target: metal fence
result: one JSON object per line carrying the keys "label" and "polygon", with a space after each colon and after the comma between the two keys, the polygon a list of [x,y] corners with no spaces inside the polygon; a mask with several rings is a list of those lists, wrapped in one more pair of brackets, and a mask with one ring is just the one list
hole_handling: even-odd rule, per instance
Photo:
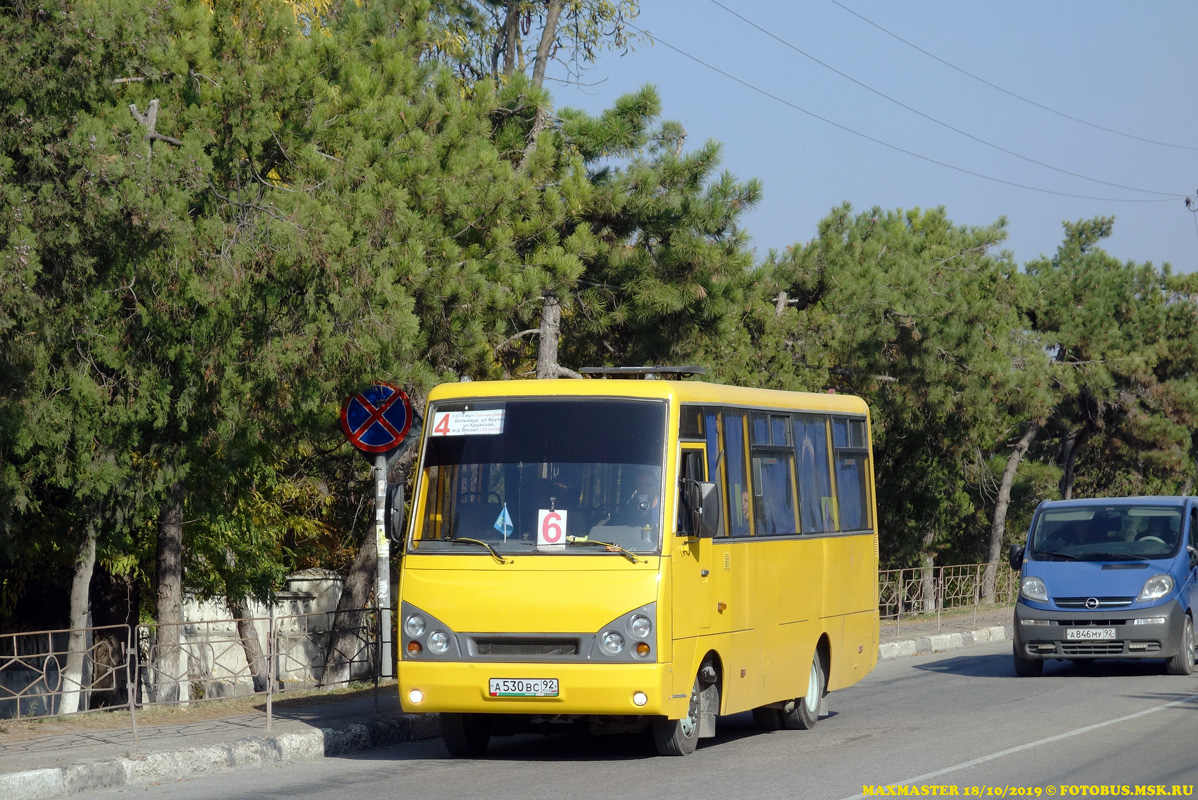
{"label": "metal fence", "polygon": [[[374,608],[345,611],[192,622],[166,627],[150,624],[85,629],[84,646],[74,653],[69,647],[70,630],[41,631],[0,635],[0,719],[54,716],[68,710],[128,709],[136,733],[136,709],[154,705],[203,702],[250,695],[265,697],[269,728],[272,697],[287,690],[340,687],[354,683],[377,682],[381,674],[394,674],[381,669],[379,639],[380,614]],[[879,610],[882,620],[896,620],[957,609],[983,608],[985,564],[883,570],[879,575]],[[1013,605],[1018,594],[1018,574],[1004,563],[997,566],[994,605]],[[262,649],[256,663],[251,658],[237,623],[252,625]],[[336,621],[345,635],[338,638],[335,673],[326,667]],[[77,683],[68,677],[72,660],[79,663]]]}
{"label": "metal fence", "polygon": [[[906,617],[934,614],[956,609],[977,609],[987,604],[983,585],[987,564],[976,564],[890,570],[881,571],[879,575],[879,612],[883,620],[901,620]],[[1012,605],[1016,602],[1019,589],[1019,574],[1006,563],[1000,563],[995,568],[993,606]]]}
{"label": "metal fence", "polygon": [[[202,702],[249,695],[265,697],[269,729],[272,697],[287,690],[343,687],[352,683],[377,682],[380,674],[379,616],[375,608],[333,612],[192,622],[169,626],[145,625],[83,629],[85,646],[74,651],[70,647],[70,630],[13,633],[0,636],[0,719],[54,716],[65,712],[128,709],[135,734],[137,709],[155,705]],[[326,668],[335,623],[341,623],[335,671]],[[243,636],[238,624],[252,627],[252,635]],[[251,636],[257,639],[258,648],[246,648]],[[261,653],[255,661],[246,656],[257,649]],[[73,679],[68,664],[77,663]]]}

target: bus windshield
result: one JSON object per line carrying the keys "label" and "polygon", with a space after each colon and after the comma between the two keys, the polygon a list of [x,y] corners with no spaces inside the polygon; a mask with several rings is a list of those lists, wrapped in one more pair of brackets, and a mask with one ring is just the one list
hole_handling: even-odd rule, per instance
{"label": "bus windshield", "polygon": [[423,512],[408,544],[413,552],[476,555],[480,552],[585,555],[605,552],[650,553],[659,551],[663,518],[663,475],[667,406],[661,399],[551,398],[486,399],[435,403],[429,408],[427,442],[421,459]]}

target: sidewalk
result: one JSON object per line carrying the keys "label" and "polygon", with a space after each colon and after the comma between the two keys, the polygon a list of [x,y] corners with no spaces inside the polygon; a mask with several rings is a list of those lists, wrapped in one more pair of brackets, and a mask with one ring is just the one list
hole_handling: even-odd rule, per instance
{"label": "sidewalk", "polygon": [[915,619],[889,620],[881,622],[879,661],[925,653],[940,652],[987,642],[1008,641],[1012,638],[1013,607],[1004,606],[971,610],[943,612],[938,619],[935,615],[919,617]]}
{"label": "sidewalk", "polygon": [[[0,800],[43,800],[111,788],[173,781],[244,766],[315,759],[439,736],[439,725],[435,715],[403,714],[394,683],[346,695],[275,699],[270,730],[266,730],[265,699],[256,697],[248,704],[196,703],[193,710],[140,715],[136,742],[126,713],[90,714],[72,718],[24,722],[0,719]],[[880,661],[1010,639],[1011,608],[977,612],[881,623]]]}
{"label": "sidewalk", "polygon": [[[61,797],[109,788],[168,782],[243,766],[307,760],[440,736],[436,716],[402,714],[394,684],[372,688],[343,696],[311,696],[303,698],[275,698],[270,731],[266,729],[265,698],[258,697],[249,705],[236,701],[215,701],[173,714],[162,709],[148,722],[140,711],[136,743],[127,712],[101,713],[31,722],[0,721],[0,800],[36,800]],[[221,709],[221,702],[238,703],[238,708]],[[181,721],[161,721],[172,716]]]}

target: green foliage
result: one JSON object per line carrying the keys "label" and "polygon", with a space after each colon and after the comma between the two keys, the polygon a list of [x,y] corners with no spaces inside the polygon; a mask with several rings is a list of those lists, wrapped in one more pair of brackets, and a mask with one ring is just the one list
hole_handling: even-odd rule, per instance
{"label": "green foliage", "polygon": [[1032,316],[1035,334],[1052,355],[1060,399],[1050,422],[1051,444],[1057,449],[1044,456],[1078,468],[1074,482],[1067,470],[1061,489],[1082,496],[1152,493],[1172,494],[1192,487],[1195,467],[1193,434],[1198,413],[1195,376],[1198,313],[1191,276],[1174,277],[1168,267],[1119,262],[1097,246],[1112,231],[1113,219],[1099,218],[1065,225],[1065,239],[1053,259],[1040,259],[1028,264],[1027,271],[1037,290]]}
{"label": "green foliage", "polygon": [[[1058,254],[1019,269],[1003,251],[1004,222],[979,228],[954,225],[943,210],[832,209],[812,241],[754,263],[739,216],[761,199],[762,186],[719,171],[719,143],[688,147],[682,126],[666,120],[652,86],[632,91],[600,115],[553,107],[528,59],[544,31],[571,75],[606,46],[622,48],[636,2],[566,0],[557,28],[546,2],[238,2],[234,0],[18,2],[0,5],[0,179],[0,616],[41,579],[64,580],[87,522],[100,530],[99,559],[109,574],[153,581],[155,522],[175,486],[183,487],[185,583],[201,596],[268,597],[292,568],[348,564],[374,492],[335,423],[341,398],[379,378],[421,391],[440,379],[531,375],[547,296],[561,303],[560,365],[700,364],[717,380],[771,387],[861,394],[873,407],[883,559],[888,564],[984,558],[1000,478],[1017,440],[1036,425],[1045,426],[1015,476],[1006,536],[1022,532],[1037,501],[1067,490],[1085,494],[1191,491],[1198,449],[1198,279],[1112,258],[1099,248],[1114,222],[1103,218],[1067,224]],[[521,23],[514,43],[498,39],[509,20]]]}
{"label": "green foliage", "polygon": [[1043,357],[1025,335],[1020,309],[1025,289],[1016,268],[1005,255],[991,253],[1005,235],[1001,223],[983,229],[953,226],[942,209],[887,212],[877,208],[855,216],[847,205],[833,211],[819,226],[819,235],[807,245],[771,256],[756,272],[757,297],[746,335],[736,346],[741,357],[730,359],[740,375],[779,388],[819,389],[824,387],[866,396],[873,408],[879,513],[884,561],[904,566],[948,548],[973,547],[982,535],[979,492],[988,475],[984,458],[1009,436],[1016,418],[1045,408],[1045,398],[1029,390],[1028,377],[1045,384],[1034,364]]}

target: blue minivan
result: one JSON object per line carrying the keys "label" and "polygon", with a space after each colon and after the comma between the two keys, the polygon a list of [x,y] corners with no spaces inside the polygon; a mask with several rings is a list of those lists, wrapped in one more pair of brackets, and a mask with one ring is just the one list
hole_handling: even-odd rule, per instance
{"label": "blue minivan", "polygon": [[1198,608],[1198,497],[1120,497],[1041,502],[1033,518],[1026,545],[1013,545],[1009,556],[1012,568],[1021,571],[1021,586],[1014,616],[1013,656],[1016,674],[1022,677],[1039,676],[1047,659],[1165,659],[1168,673],[1188,676],[1194,672],[1195,652],[1194,618]]}

